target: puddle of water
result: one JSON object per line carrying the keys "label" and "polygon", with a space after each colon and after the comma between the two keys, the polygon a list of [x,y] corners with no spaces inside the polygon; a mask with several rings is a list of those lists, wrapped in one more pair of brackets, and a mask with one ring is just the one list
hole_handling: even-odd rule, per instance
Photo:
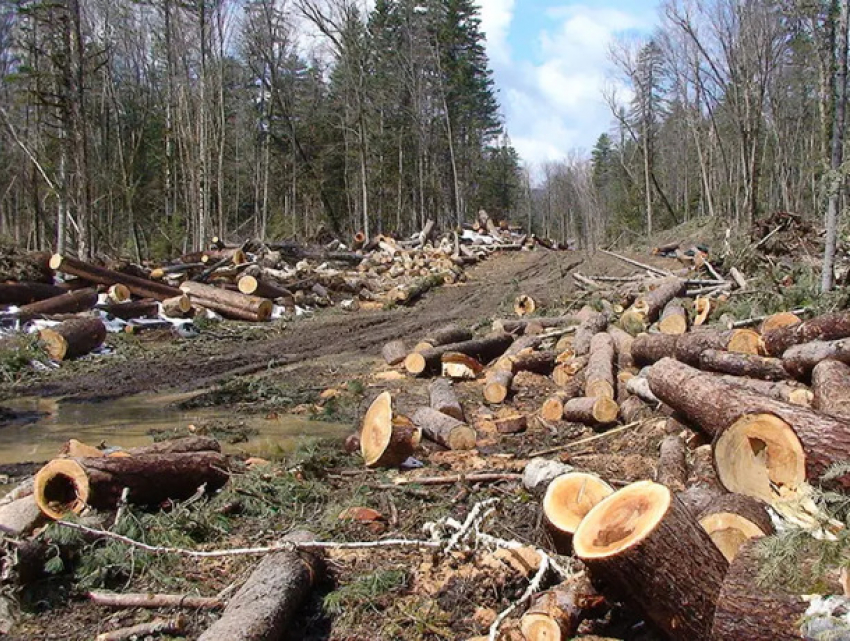
{"label": "puddle of water", "polygon": [[126,448],[151,444],[150,430],[170,429],[214,420],[235,422],[258,432],[247,441],[231,445],[222,443],[226,452],[244,452],[259,456],[267,456],[292,450],[300,443],[309,439],[346,436],[351,430],[350,425],[313,421],[305,417],[285,414],[268,416],[235,414],[226,407],[217,407],[182,410],[174,405],[180,401],[191,398],[193,394],[177,395],[148,395],[129,397],[102,403],[77,403],[30,397],[7,401],[2,404],[18,412],[37,413],[41,417],[28,424],[13,423],[0,426],[0,464],[47,460],[56,455],[67,440],[74,438],[95,447],[104,442]]}

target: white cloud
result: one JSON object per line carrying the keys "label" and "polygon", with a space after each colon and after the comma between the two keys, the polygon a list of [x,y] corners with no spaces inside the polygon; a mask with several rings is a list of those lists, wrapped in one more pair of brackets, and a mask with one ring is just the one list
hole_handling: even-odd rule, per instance
{"label": "white cloud", "polygon": [[545,15],[550,20],[548,28],[542,29],[522,49],[527,59],[519,59],[519,51],[511,51],[507,39],[513,16],[513,0],[483,0],[482,5],[482,26],[488,37],[488,49],[509,134],[523,159],[538,170],[543,162],[566,158],[571,150],[591,148],[599,134],[611,128],[612,116],[603,96],[603,88],[613,85],[620,97],[628,94],[628,89],[612,78],[612,68],[608,58],[609,46],[618,33],[633,30],[645,32],[652,28],[651,12],[634,13],[618,8],[577,4],[549,9]]}

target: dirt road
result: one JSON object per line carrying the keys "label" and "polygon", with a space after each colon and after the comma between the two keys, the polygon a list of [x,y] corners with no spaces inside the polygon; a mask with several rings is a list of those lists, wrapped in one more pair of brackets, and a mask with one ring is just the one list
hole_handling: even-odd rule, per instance
{"label": "dirt road", "polygon": [[[149,347],[130,358],[106,357],[78,363],[72,368],[63,368],[48,375],[25,393],[42,396],[67,396],[86,401],[105,400],[144,392],[195,389],[208,386],[227,377],[251,374],[265,369],[298,364],[308,367],[317,360],[329,358],[339,363],[378,355],[382,345],[390,340],[401,338],[417,339],[429,330],[447,322],[458,322],[472,326],[500,316],[512,315],[512,302],[519,293],[529,294],[544,305],[561,305],[575,292],[568,268],[582,259],[580,270],[586,273],[622,274],[633,273],[633,268],[602,254],[591,256],[577,252],[533,251],[500,254],[468,271],[468,282],[433,291],[413,307],[385,311],[348,314],[334,310],[320,313],[314,318],[295,320],[282,332],[267,331],[252,340],[241,337],[219,340],[187,339]],[[289,367],[286,375],[303,375]]]}

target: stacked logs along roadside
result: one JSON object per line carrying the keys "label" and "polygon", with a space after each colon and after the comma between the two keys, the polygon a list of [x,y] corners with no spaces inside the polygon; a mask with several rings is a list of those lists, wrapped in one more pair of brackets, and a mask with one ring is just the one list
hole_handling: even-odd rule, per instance
{"label": "stacked logs along roadside", "polygon": [[0,282],[0,304],[7,308],[1,318],[22,324],[35,322],[49,356],[57,361],[88,354],[103,343],[108,329],[133,333],[156,329],[168,329],[191,318],[215,314],[223,318],[251,322],[262,322],[303,309],[337,306],[346,311],[382,309],[388,306],[413,304],[433,287],[466,281],[465,269],[498,251],[530,249],[542,242],[505,223],[497,224],[482,209],[473,224],[437,236],[433,220],[411,239],[399,239],[383,234],[367,240],[360,232],[348,244],[319,234],[312,243],[247,241],[234,246],[215,237],[208,250],[185,254],[167,263],[139,265],[117,262],[107,265],[85,262],[68,255],[36,256],[47,282]]}
{"label": "stacked logs along roadside", "polygon": [[804,639],[805,601],[777,586],[773,592],[756,584],[758,560],[753,541],[774,533],[776,521],[818,522],[808,495],[810,485],[845,491],[850,487],[850,473],[822,480],[827,469],[850,458],[850,311],[805,318],[806,309],[738,321],[711,322],[713,309],[733,290],[748,286],[739,269],[722,278],[703,252],[694,252],[690,269],[671,272],[622,257],[644,271],[639,276],[613,279],[577,273],[577,282],[602,298],[598,305],[560,316],[525,315],[535,304],[526,296],[517,297],[517,319],[496,319],[489,331],[477,336],[458,326],[439,328],[418,342],[395,341],[384,349],[385,362],[413,377],[429,377],[431,407],[416,409],[410,418],[399,414],[388,391],[382,394],[365,415],[359,442],[365,462],[369,467],[395,467],[416,454],[424,438],[438,448],[470,449],[482,436],[462,421],[474,410],[459,403],[453,387],[466,383],[481,387],[475,404],[510,409],[514,377],[525,371],[549,377],[558,390],[540,401],[537,412],[501,420],[520,429],[497,429],[505,439],[534,422],[555,430],[566,423],[583,423],[602,433],[620,423],[623,430],[660,422],[668,435],[661,443],[655,477],[616,490],[602,477],[575,469],[551,481],[542,499],[543,519],[556,553],[577,557],[592,583],[556,587],[532,600],[521,626],[525,639],[569,638],[583,619],[605,614],[599,600],[630,605],[668,639]]}

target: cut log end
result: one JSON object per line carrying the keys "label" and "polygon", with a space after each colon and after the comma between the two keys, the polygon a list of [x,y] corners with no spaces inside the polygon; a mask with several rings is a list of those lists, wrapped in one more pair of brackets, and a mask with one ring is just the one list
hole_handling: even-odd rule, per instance
{"label": "cut log end", "polygon": [[758,525],[741,515],[730,512],[721,512],[705,516],[698,521],[727,560],[732,562],[741,546],[749,539],[768,535]]}
{"label": "cut log end", "polygon": [[54,459],[46,464],[36,475],[34,481],[34,496],[39,507],[49,518],[60,519],[70,513],[78,514],[86,507],[90,494],[89,479],[83,467],[75,461],[70,459]]}
{"label": "cut log end", "polygon": [[534,313],[536,309],[536,303],[533,298],[527,295],[519,295],[514,302],[514,310],[518,317],[526,316]]}
{"label": "cut log end", "polygon": [[714,458],[719,480],[730,491],[760,499],[772,504],[777,498],[777,490],[794,491],[806,480],[805,455],[799,439],[789,424],[772,414],[752,414],[743,416],[723,431],[715,441]]}
{"label": "cut log end", "polygon": [[799,324],[801,320],[798,316],[790,312],[782,312],[773,315],[764,320],[759,328],[762,335],[770,331]]}
{"label": "cut log end", "polygon": [[577,557],[584,559],[597,559],[613,557],[622,551],[638,544],[657,527],[670,507],[672,495],[667,487],[648,481],[643,481],[630,485],[596,505],[585,517],[580,528],[574,536],[573,544]]}
{"label": "cut log end", "polygon": [[404,362],[405,371],[413,375],[420,375],[426,370],[426,359],[418,352],[412,352],[405,357]]}
{"label": "cut log end", "polygon": [[543,511],[549,525],[557,531],[570,535],[574,534],[582,520],[590,511],[593,507],[613,493],[613,489],[603,480],[592,474],[577,472],[571,472],[558,477],[549,484],[543,500]]}
{"label": "cut log end", "polygon": [[756,355],[760,353],[761,341],[759,334],[753,330],[743,329],[735,330],[727,346],[728,351]]}
{"label": "cut log end", "polygon": [[367,467],[396,467],[410,456],[418,445],[421,432],[402,417],[393,417],[392,400],[390,392],[383,392],[372,403],[364,416],[361,434],[361,453]]}

